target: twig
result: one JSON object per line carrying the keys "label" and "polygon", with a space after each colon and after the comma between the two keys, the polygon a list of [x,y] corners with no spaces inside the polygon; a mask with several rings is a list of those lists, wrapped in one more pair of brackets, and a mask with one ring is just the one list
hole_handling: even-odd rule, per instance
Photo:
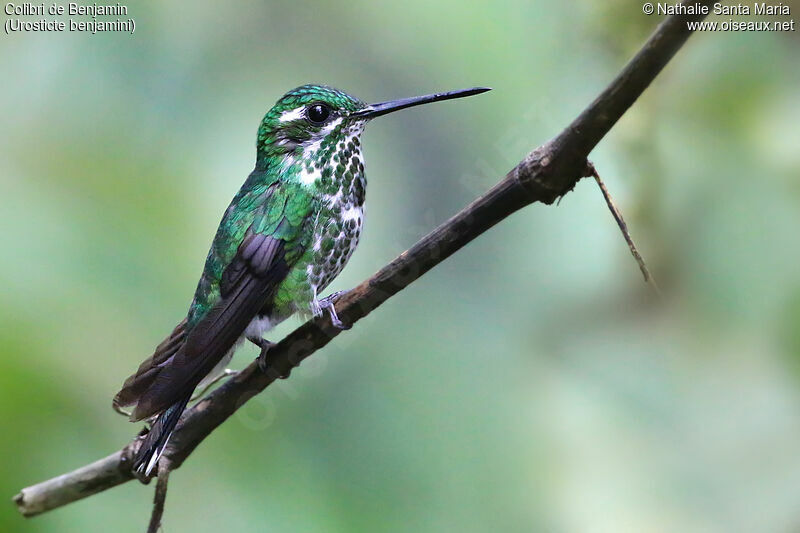
{"label": "twig", "polygon": [[[589,153],[646,88],[692,33],[685,22],[703,20],[703,15],[670,16],[658,28],[637,54],[601,94],[566,128],[555,138],[532,152],[491,189],[382,269],[336,302],[339,317],[344,323],[353,324],[466,244],[515,211],[534,202],[549,204],[570,191],[583,176]],[[196,404],[185,413],[163,456],[170,460],[172,469],[179,468],[182,463],[203,440],[248,400],[339,334],[327,318],[306,322],[285,338],[270,352],[270,363],[265,372],[261,372],[256,364],[252,364]],[[113,455],[103,467],[121,471],[123,476],[103,476],[100,469],[98,477],[87,480],[93,485],[90,492],[76,491],[76,487],[87,482],[86,474],[93,471],[91,465],[59,477],[60,483],[50,480],[24,490],[16,501],[20,511],[28,517],[111,487],[130,478],[130,462],[123,464],[121,452],[115,465]],[[25,494],[37,494],[34,507]],[[711,7],[712,0],[696,2]]]}
{"label": "twig", "polygon": [[159,461],[156,487],[155,488],[153,508],[150,522],[148,526],[147,533],[158,533],[161,526],[161,522],[164,510],[169,478],[169,474],[171,468],[168,460],[163,459]]}
{"label": "twig", "polygon": [[657,294],[660,295],[660,291],[646,264],[638,250],[630,234],[626,223],[621,212],[616,205],[605,184],[601,178],[592,162],[587,162],[587,169],[590,175],[594,178],[600,189],[604,197],[608,207],[615,219],[627,243],[631,253],[635,259],[644,277],[645,282],[649,282]]}
{"label": "twig", "polygon": [[13,499],[19,511],[26,517],[32,517],[49,510],[62,506],[116,486],[133,479],[130,466],[132,458],[135,453],[135,446],[139,444],[135,442],[119,451],[95,462],[68,473],[21,490]]}

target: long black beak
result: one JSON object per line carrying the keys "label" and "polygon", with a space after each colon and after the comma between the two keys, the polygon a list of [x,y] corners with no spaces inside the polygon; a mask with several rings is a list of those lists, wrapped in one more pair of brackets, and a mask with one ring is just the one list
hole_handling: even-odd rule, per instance
{"label": "long black beak", "polygon": [[492,89],[485,87],[475,87],[473,88],[452,91],[402,99],[373,104],[369,105],[363,109],[352,114],[351,116],[367,118],[373,118],[403,109],[419,105],[440,101],[470,96],[482,93]]}

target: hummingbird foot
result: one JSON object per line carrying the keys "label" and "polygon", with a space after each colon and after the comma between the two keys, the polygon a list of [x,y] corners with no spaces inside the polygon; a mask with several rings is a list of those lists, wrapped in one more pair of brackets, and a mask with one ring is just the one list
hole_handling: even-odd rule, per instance
{"label": "hummingbird foot", "polygon": [[324,310],[327,309],[330,315],[332,325],[339,329],[346,330],[351,328],[351,325],[345,325],[339,318],[335,308],[334,301],[349,291],[345,290],[335,292],[317,302],[315,307],[312,303],[312,307],[320,310],[314,314],[318,316],[321,315]]}
{"label": "hummingbird foot", "polygon": [[217,376],[203,387],[202,389],[198,391],[193,394],[189,401],[194,401],[199,399],[206,395],[210,388],[217,383],[222,380],[237,375],[239,371],[232,369],[226,368],[222,373]]}
{"label": "hummingbird foot", "polygon": [[262,372],[266,372],[268,367],[268,351],[277,344],[258,336],[248,336],[246,339],[260,348],[260,352],[257,358],[257,361],[259,368]]}

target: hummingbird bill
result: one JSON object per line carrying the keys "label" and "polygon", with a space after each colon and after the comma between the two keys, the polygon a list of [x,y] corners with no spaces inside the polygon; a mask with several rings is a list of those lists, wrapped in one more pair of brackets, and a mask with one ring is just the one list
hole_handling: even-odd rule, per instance
{"label": "hummingbird bill", "polygon": [[374,118],[409,107],[483,93],[490,88],[478,87],[372,104],[368,104],[337,89],[323,85],[305,85],[287,92],[266,114],[258,127],[255,167],[226,209],[215,235],[187,315],[124,384],[113,400],[114,408],[131,407],[130,421],[153,420],[134,460],[133,470],[150,477],[195,389],[211,382],[223,373],[237,347],[246,340],[260,347],[259,364],[264,369],[271,343],[262,336],[290,315],[318,316],[327,311],[334,326],[344,328],[333,305],[338,293],[325,297],[320,296],[346,265],[358,244],[363,225],[366,181],[360,138],[367,123]]}

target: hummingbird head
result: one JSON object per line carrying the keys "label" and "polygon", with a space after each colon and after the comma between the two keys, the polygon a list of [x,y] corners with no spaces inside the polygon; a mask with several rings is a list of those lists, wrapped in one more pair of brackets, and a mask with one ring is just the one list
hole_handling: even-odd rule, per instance
{"label": "hummingbird head", "polygon": [[363,123],[349,119],[351,115],[366,106],[363,102],[339,90],[321,85],[304,85],[288,92],[280,98],[264,117],[258,131],[257,145],[259,152],[271,155],[298,157],[319,150],[325,140],[341,137],[346,129],[363,130]]}
{"label": "hummingbird head", "polygon": [[489,88],[474,88],[390,101],[374,104],[366,104],[360,100],[337,89],[323,85],[304,85],[288,92],[280,98],[264,117],[259,128],[257,141],[258,161],[278,160],[283,162],[304,160],[308,162],[315,159],[331,157],[337,145],[358,140],[367,122],[373,118],[405,108],[437,101],[468,96],[485,92]]}

